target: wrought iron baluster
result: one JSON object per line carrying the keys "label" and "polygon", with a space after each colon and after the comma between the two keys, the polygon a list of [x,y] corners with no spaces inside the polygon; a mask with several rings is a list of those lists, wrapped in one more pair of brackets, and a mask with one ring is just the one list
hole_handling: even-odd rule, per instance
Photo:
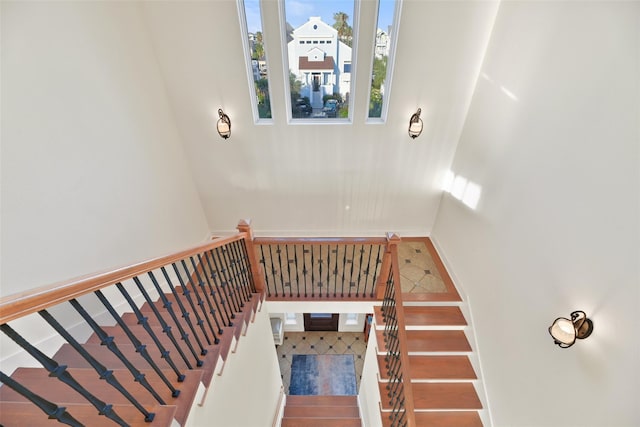
{"label": "wrought iron baluster", "polygon": [[181,316],[185,321],[195,340],[200,350],[200,355],[205,356],[209,351],[205,349],[199,337],[191,320],[190,313],[186,309],[181,300],[164,266],[160,268],[163,275],[180,310]]}
{"label": "wrought iron baluster", "polygon": [[[306,265],[306,255],[307,251],[305,250],[304,243],[302,246],[303,267],[303,275],[305,291],[305,296],[306,298],[308,294],[307,291],[307,277],[308,271]],[[314,297],[313,287],[312,286],[311,293],[311,297]]]}
{"label": "wrought iron baluster", "polygon": [[[315,245],[310,245],[310,249],[311,257],[310,261],[311,279],[312,293],[312,297],[316,296],[315,295],[315,284],[316,286],[315,279],[315,268],[314,249]],[[320,295],[321,293],[321,288],[320,290]]]}
{"label": "wrought iron baluster", "polygon": [[[293,279],[291,275],[291,263],[296,261],[290,259],[289,248],[290,244],[286,244],[285,247],[287,262],[287,273],[289,282],[291,289],[292,293],[293,291]],[[298,299],[300,296],[299,284],[298,284],[296,280],[297,294]]]}
{"label": "wrought iron baluster", "polygon": [[67,331],[62,325],[45,310],[42,310],[37,313],[64,338],[94,369],[99,374],[99,378],[104,380],[113,387],[120,393],[145,416],[145,421],[151,422],[156,415],[146,410],[129,391],[124,388],[113,374],[113,370],[109,370],[84,349],[80,343],[72,336]]}
{"label": "wrought iron baluster", "polygon": [[188,369],[193,369],[187,357],[184,353],[181,347],[177,341],[173,333],[172,327],[167,324],[159,310],[157,308],[154,302],[150,297],[144,286],[141,282],[137,276],[133,278],[134,282],[142,294],[155,316],[158,320],[162,329],[162,331],[169,339],[180,356],[187,366]]}
{"label": "wrought iron baluster", "polygon": [[348,297],[351,297],[351,292],[353,285],[353,275],[355,264],[355,244],[352,245],[352,250],[350,274],[349,279],[349,288]]}
{"label": "wrought iron baluster", "polygon": [[229,286],[232,291],[232,293],[236,306],[238,312],[242,312],[242,308],[244,307],[244,302],[240,288],[236,279],[235,263],[231,256],[230,256],[228,248],[226,244],[225,246],[217,248],[221,261],[224,266],[228,279]]}
{"label": "wrought iron baluster", "polygon": [[100,339],[102,345],[106,346],[125,366],[130,372],[133,375],[134,381],[140,383],[160,404],[165,405],[166,403],[150,384],[146,379],[145,375],[136,368],[120,350],[115,342],[114,337],[107,334],[93,319],[89,314],[79,303],[76,299],[73,299],[68,301],[89,325]]}
{"label": "wrought iron baluster", "polygon": [[[218,271],[214,269],[211,260],[213,260],[213,253],[210,251],[204,253],[206,262],[209,268],[211,280],[212,280],[214,285],[217,298],[213,297],[220,302],[219,303],[222,307],[222,313],[224,313],[225,317],[224,321],[227,326],[233,326],[232,317],[233,313],[232,313],[227,300],[226,296],[221,288],[221,284],[219,282],[220,275]],[[211,261],[209,258],[210,255]]]}
{"label": "wrought iron baluster", "polygon": [[[191,296],[191,291],[186,284],[183,279],[175,263],[172,263],[172,266],[180,284],[183,292],[183,296],[186,298],[188,303],[191,308],[193,313],[196,318],[196,323],[200,328],[202,333],[206,340],[208,345],[212,345],[212,341],[207,333],[204,325],[204,321],[200,316],[197,309],[195,304]],[[188,270],[187,275],[188,277]]]}
{"label": "wrought iron baluster", "polygon": [[78,421],[70,414],[66,411],[66,407],[59,406],[51,402],[39,395],[31,391],[15,380],[0,371],[0,382],[1,382],[29,400],[44,412],[48,417],[48,419],[55,419],[60,423],[76,427],[84,427],[83,424]]}
{"label": "wrought iron baluster", "polygon": [[[362,269],[363,261],[363,255],[365,251],[364,249],[364,245],[361,245],[360,252],[360,256],[358,270],[357,284],[356,293],[356,297],[360,296],[359,295],[359,291],[361,282]],[[365,294],[363,290],[363,297],[364,295]]]}
{"label": "wrought iron baluster", "polygon": [[270,244],[268,245],[269,253],[269,259],[271,263],[271,269],[270,269],[274,284],[275,297],[277,298],[278,296],[278,290],[277,279],[276,274],[277,272],[274,265],[272,246],[274,246]]}
{"label": "wrought iron baluster", "polygon": [[366,297],[367,293],[367,288],[371,271],[371,260],[372,254],[374,250],[374,245],[369,245],[369,251],[365,272],[365,280],[363,292],[363,297]]}
{"label": "wrought iron baluster", "polygon": [[116,286],[127,301],[132,309],[139,323],[151,338],[161,354],[161,358],[164,358],[177,376],[177,380],[180,382],[184,381],[185,375],[181,373],[171,358],[170,353],[162,344],[148,322],[148,318],[143,315],[127,291],[121,283],[117,283]]}
{"label": "wrought iron baluster", "polygon": [[[300,283],[298,257],[298,245],[293,245],[294,251],[295,267],[296,275],[296,282],[298,290],[298,297],[300,297]],[[307,297],[306,288],[305,286],[305,289],[304,296]]]}
{"label": "wrought iron baluster", "polygon": [[[265,279],[265,283],[267,288],[267,296],[270,297],[272,296],[272,289],[271,285],[269,281],[269,275],[268,273],[266,260],[264,250],[264,246],[266,245],[260,245],[260,249],[262,257],[260,261],[263,265],[263,271]],[[275,282],[274,284],[274,290],[275,288]],[[277,292],[276,295],[274,296],[277,296]]]}
{"label": "wrought iron baluster", "polygon": [[384,250],[382,250],[386,248],[382,245],[378,245],[378,249],[376,259],[376,263],[374,269],[374,273],[372,283],[371,293],[371,297],[375,297],[376,280],[378,276],[379,272],[379,268],[382,261],[380,254],[380,252],[384,253]]}
{"label": "wrought iron baluster", "polygon": [[125,333],[135,348],[135,349],[144,359],[148,363],[169,389],[172,393],[173,398],[179,396],[180,390],[175,389],[173,385],[166,377],[164,373],[150,355],[146,349],[146,345],[142,344],[116,311],[101,291],[99,290],[94,292],[99,299]]}
{"label": "wrought iron baluster", "polygon": [[225,262],[228,267],[230,282],[232,286],[235,290],[235,294],[237,298],[238,305],[241,312],[246,301],[244,297],[244,292],[243,292],[240,280],[240,271],[238,270],[237,261],[233,255],[231,247],[231,243],[230,243],[221,248],[222,256]]}
{"label": "wrought iron baluster", "polygon": [[184,341],[192,355],[196,361],[196,366],[200,367],[203,363],[203,361],[199,359],[198,354],[192,344],[187,333],[184,329],[173,308],[173,304],[166,296],[159,284],[152,271],[147,273],[160,297],[164,308],[166,309],[177,328],[183,342]]}
{"label": "wrought iron baluster", "polygon": [[[220,295],[218,286],[215,280],[215,276],[216,274],[211,267],[206,251],[203,253],[204,257],[204,262],[201,254],[197,254],[199,263],[202,267],[202,274],[205,278],[209,289],[209,294],[215,305],[221,323],[226,326],[233,326],[225,306],[225,299]],[[206,270],[208,266],[209,271]]]}
{"label": "wrought iron baluster", "polygon": [[[206,302],[206,304],[209,310],[210,317],[213,318],[215,324],[217,328],[218,334],[222,334],[223,330],[218,320],[218,316],[216,314],[216,310],[211,302],[211,297],[212,297],[205,287],[205,283],[202,279],[199,272],[199,266],[195,262],[191,255],[189,258],[194,269],[194,273],[198,282],[198,286],[199,286]],[[201,262],[200,264],[203,268],[203,274],[208,284],[209,279],[204,271],[204,267]],[[207,316],[207,320],[211,326],[209,316]],[[203,310],[207,309],[202,305]]]}
{"label": "wrought iron baluster", "polygon": [[216,345],[219,341],[219,340],[207,313],[205,306],[205,304],[200,295],[195,284],[184,259],[180,261],[184,271],[187,277],[187,282],[191,287],[192,292],[195,296],[197,304],[211,332],[214,339],[213,341]]}
{"label": "wrought iron baluster", "polygon": [[245,263],[246,260],[242,254],[240,246],[240,241],[233,241],[229,246],[233,254],[233,257],[235,261],[235,269],[236,267],[238,281],[240,285],[240,290],[244,300],[246,302],[250,301],[252,293],[250,289],[250,284],[249,280],[250,276],[250,271],[247,267]]}
{"label": "wrought iron baluster", "polygon": [[[285,291],[285,287],[286,283],[284,279],[283,272],[282,257],[281,255],[282,251],[281,246],[279,243],[277,246],[276,253],[278,258],[278,262],[280,278],[280,282],[282,286],[282,292],[284,297],[286,293]],[[289,288],[289,295],[291,298],[291,288]]]}
{"label": "wrought iron baluster", "polygon": [[[329,297],[331,286],[331,255],[331,246],[329,243],[327,246],[327,266],[326,270],[327,296]],[[334,291],[334,295],[332,296],[336,297],[336,295],[335,286],[333,287]]]}
{"label": "wrought iron baluster", "polygon": [[334,265],[335,263],[334,270],[334,297],[337,297],[338,279],[338,274],[339,270],[338,269],[339,249],[337,244],[336,243],[335,252],[335,256]]}
{"label": "wrought iron baluster", "polygon": [[344,296],[345,274],[347,261],[347,247],[345,244],[344,249],[343,256],[342,275],[341,295],[341,298],[344,298]]}
{"label": "wrought iron baluster", "polygon": [[[256,260],[248,258],[249,256],[246,245],[246,241],[244,239],[240,241],[239,240],[238,245],[239,249],[242,255],[242,259],[244,267],[245,268],[249,285],[249,294],[255,293],[257,292],[255,284],[254,277],[252,273],[252,264]],[[257,266],[254,267],[257,268]]]}
{"label": "wrought iron baluster", "polygon": [[220,283],[223,291],[226,296],[229,303],[229,307],[231,310],[231,318],[234,319],[236,318],[236,314],[240,311],[233,296],[233,287],[231,284],[227,275],[227,269],[224,263],[220,257],[220,251],[217,250],[220,248],[216,248],[211,252],[212,254],[213,262],[221,276],[220,277]]}

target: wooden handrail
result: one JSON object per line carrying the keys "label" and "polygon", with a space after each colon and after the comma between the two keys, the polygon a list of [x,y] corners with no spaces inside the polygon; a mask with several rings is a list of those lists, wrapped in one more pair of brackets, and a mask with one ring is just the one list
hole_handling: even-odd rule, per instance
{"label": "wooden handrail", "polygon": [[283,237],[254,237],[253,242],[256,244],[307,244],[311,245],[326,244],[369,244],[376,245],[374,244],[384,245],[387,243],[387,239],[378,237],[355,237],[349,238],[327,237],[300,237],[296,238],[292,237],[287,238]]}
{"label": "wooden handrail", "polygon": [[391,267],[395,283],[394,290],[395,304],[398,329],[399,353],[400,353],[402,380],[404,387],[404,405],[408,427],[416,427],[414,399],[412,390],[411,377],[407,343],[408,341],[405,330],[405,321],[402,296],[402,290],[400,280],[400,271],[398,261],[398,245],[391,245]]}
{"label": "wooden handrail", "polygon": [[0,298],[0,324],[4,324],[21,317],[49,308],[58,304],[81,296],[159,268],[193,255],[219,247],[248,237],[248,233],[242,231],[232,236],[217,238],[206,243],[178,252],[129,265],[97,273],[90,274],[44,286]]}

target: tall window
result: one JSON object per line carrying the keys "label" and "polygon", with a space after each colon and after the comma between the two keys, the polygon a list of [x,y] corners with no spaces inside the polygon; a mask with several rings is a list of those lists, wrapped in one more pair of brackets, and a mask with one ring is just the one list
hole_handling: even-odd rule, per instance
{"label": "tall window", "polygon": [[401,0],[379,0],[374,52],[369,103],[368,118],[383,118],[383,111],[386,112],[386,108],[390,86],[390,82],[395,45],[396,36],[398,25],[398,12]]}
{"label": "tall window", "polygon": [[352,90],[352,74],[354,67],[355,52],[352,52],[354,32],[354,0],[284,0],[284,7],[286,51],[285,56],[288,62],[291,115],[292,119],[307,119],[320,120],[349,118],[349,103]]}
{"label": "tall window", "polygon": [[254,110],[254,114],[258,120],[272,118],[269,90],[268,71],[266,53],[262,29],[261,13],[259,0],[238,0],[238,5],[241,27],[244,37],[245,58],[247,59],[247,66],[249,77],[249,81],[253,83],[250,91]]}

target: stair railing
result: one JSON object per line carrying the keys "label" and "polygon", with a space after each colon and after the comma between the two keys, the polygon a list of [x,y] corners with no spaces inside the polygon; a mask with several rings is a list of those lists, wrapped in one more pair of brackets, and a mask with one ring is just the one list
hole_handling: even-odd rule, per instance
{"label": "stair railing", "polygon": [[[111,403],[104,401],[72,375],[67,366],[48,356],[22,336],[9,323],[21,318],[37,314],[73,348],[107,385],[113,388],[140,412],[146,422],[153,421],[154,413],[125,387],[110,368],[101,364],[99,355],[90,353],[67,329],[72,312],[85,323],[86,330],[93,333],[104,347],[120,360],[133,378],[161,405],[173,404],[160,396],[169,394],[173,399],[180,395],[179,385],[192,369],[203,366],[209,347],[218,343],[226,328],[232,327],[235,318],[256,292],[261,292],[264,287],[256,264],[251,241],[251,230],[248,221],[240,221],[237,235],[216,239],[183,251],[108,271],[94,274],[0,298],[0,329],[47,370],[48,376],[56,378],[77,392],[102,415],[123,427],[131,422],[119,416]],[[69,425],[81,425],[65,407],[33,392],[1,371],[0,382],[11,389],[2,394],[32,402],[49,417]],[[147,365],[144,369],[153,370],[169,393],[161,391],[151,386],[141,371],[120,348],[117,344],[131,344]],[[108,313],[127,339],[113,337],[93,317]],[[123,321],[122,311],[132,311],[140,327]],[[160,324],[161,336],[150,326]],[[167,372],[172,372],[176,380],[169,379]],[[143,312],[143,303],[149,308]]]}
{"label": "stair railing", "polygon": [[274,300],[303,299],[328,300],[377,300],[377,290],[384,272],[384,262],[387,255],[385,238],[276,238],[260,237],[253,240],[258,260],[262,266],[267,298]]}
{"label": "stair railing", "polygon": [[409,366],[409,362],[403,305],[398,259],[398,245],[400,238],[396,235],[390,235],[389,251],[391,255],[391,266],[387,278],[382,307],[382,312],[385,323],[384,338],[387,350],[385,361],[389,380],[386,387],[387,391],[387,397],[391,411],[389,415],[391,427],[416,427],[413,396]]}

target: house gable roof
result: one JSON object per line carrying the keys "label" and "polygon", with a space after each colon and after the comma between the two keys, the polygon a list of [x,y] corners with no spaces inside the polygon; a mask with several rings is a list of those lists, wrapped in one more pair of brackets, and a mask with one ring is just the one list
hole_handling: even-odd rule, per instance
{"label": "house gable roof", "polygon": [[334,70],[335,66],[335,62],[333,57],[329,56],[325,57],[323,61],[311,61],[305,56],[299,57],[298,70]]}
{"label": "house gable roof", "polygon": [[310,17],[308,21],[297,28],[293,31],[294,37],[307,36],[332,36],[337,35],[337,30],[333,28],[333,27],[322,21],[320,17]]}

